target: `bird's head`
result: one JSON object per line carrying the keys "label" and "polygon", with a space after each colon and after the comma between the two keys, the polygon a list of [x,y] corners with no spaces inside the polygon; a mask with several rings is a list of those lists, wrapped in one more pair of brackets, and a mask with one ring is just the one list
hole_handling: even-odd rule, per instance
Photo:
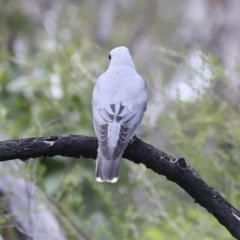
{"label": "bird's head", "polygon": [[114,65],[123,66],[127,66],[135,69],[135,66],[133,60],[129,51],[128,48],[127,48],[123,46],[119,46],[121,47],[117,47],[111,50],[109,54],[110,65],[108,66],[116,66]]}

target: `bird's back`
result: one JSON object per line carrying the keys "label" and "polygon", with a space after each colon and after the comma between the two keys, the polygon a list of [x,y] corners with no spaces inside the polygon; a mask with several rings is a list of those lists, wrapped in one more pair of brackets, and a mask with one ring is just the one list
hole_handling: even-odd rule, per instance
{"label": "bird's back", "polygon": [[117,68],[109,69],[99,77],[95,86],[93,94],[93,99],[97,102],[101,101],[101,104],[111,104],[116,103],[121,101],[127,103],[132,103],[142,95],[146,90],[146,85],[142,77],[138,75],[136,71],[127,67],[123,67],[121,68]]}

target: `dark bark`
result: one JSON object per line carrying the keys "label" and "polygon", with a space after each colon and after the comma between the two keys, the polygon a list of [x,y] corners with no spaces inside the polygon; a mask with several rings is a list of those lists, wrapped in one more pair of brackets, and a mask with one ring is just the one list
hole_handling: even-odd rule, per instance
{"label": "dark bark", "polygon": [[[178,184],[183,189],[198,203],[214,216],[222,225],[226,227],[233,237],[240,240],[240,212],[236,209],[224,198],[215,190],[207,185],[194,170],[189,165],[184,158],[174,158],[146,143],[135,137],[134,140],[127,148],[124,153],[123,157],[126,158],[135,163],[141,163],[158,174],[166,176],[167,179]],[[96,158],[97,152],[97,139],[94,137],[72,135],[65,137],[55,136],[23,139],[17,140],[12,140],[0,142],[0,161],[4,161],[8,160],[17,159],[25,160],[30,158],[43,157],[52,157],[58,155],[77,158],[81,156],[85,158]]]}

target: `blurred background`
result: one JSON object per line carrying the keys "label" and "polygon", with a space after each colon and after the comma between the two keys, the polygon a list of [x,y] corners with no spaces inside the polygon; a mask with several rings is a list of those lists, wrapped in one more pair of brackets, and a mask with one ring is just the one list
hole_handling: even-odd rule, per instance
{"label": "blurred background", "polygon": [[[139,72],[146,79],[149,92],[149,100],[147,112],[139,129],[139,135],[143,140],[176,157],[184,157],[208,184],[217,190],[236,208],[240,209],[240,162],[239,158],[240,130],[240,1],[231,0],[78,0],[0,0],[0,136],[1,140],[43,136],[76,134],[94,136],[91,109],[91,94],[96,79],[108,66],[108,54],[111,49],[122,44],[129,47]],[[175,240],[183,239],[194,240],[233,239],[227,230],[211,215],[197,204],[183,190],[173,183],[147,169],[142,165],[136,165],[126,160],[122,161],[119,181],[115,184],[100,184],[95,181],[95,162],[91,160],[64,158],[59,156],[49,159],[34,159],[25,164],[17,160],[1,163],[0,178],[0,192],[1,204],[0,233],[3,239],[35,239],[106,240],[110,239]]]}

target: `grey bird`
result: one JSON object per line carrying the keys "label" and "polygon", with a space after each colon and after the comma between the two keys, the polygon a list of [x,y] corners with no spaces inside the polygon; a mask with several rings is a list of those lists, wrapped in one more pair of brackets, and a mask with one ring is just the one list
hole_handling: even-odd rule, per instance
{"label": "grey bird", "polygon": [[96,163],[96,180],[99,182],[109,182],[114,183],[118,180],[120,163],[123,152],[134,135],[146,109],[148,96],[146,84],[144,80],[137,72],[133,61],[128,49],[122,46],[112,49],[109,55],[110,63],[108,69],[98,78],[93,91],[92,101],[93,121],[94,127],[98,140],[98,153]]}

